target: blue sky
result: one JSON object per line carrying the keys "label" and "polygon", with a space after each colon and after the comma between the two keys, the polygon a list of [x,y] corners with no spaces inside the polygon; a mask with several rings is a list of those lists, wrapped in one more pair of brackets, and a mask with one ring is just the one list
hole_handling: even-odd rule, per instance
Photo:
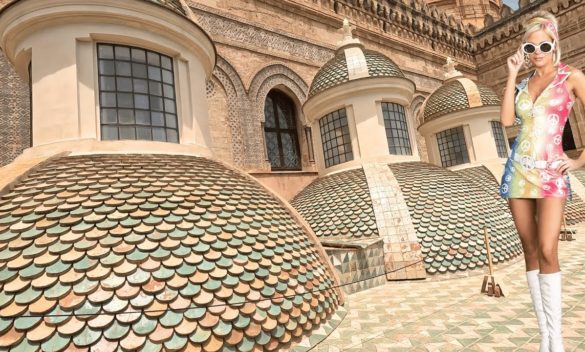
{"label": "blue sky", "polygon": [[518,7],[518,0],[504,0],[504,4],[505,4],[509,6],[513,9],[516,10]]}

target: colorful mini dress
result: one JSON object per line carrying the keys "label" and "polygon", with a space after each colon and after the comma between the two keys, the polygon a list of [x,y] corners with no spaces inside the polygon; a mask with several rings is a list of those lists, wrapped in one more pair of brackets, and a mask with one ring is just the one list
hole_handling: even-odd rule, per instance
{"label": "colorful mini dress", "polygon": [[564,128],[574,102],[565,82],[571,73],[567,65],[559,63],[556,76],[552,81],[533,102],[528,91],[528,81],[534,74],[520,82],[517,86],[517,91],[515,102],[516,122],[521,124],[519,132],[511,148],[511,152],[506,162],[499,190],[500,196],[504,198],[538,198],[557,197],[572,199],[569,176],[554,170],[558,165],[558,160],[563,156],[562,139]]}

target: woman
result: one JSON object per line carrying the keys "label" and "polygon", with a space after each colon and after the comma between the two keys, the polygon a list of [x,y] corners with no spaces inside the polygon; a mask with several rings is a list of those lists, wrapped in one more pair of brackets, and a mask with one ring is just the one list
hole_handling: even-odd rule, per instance
{"label": "woman", "polygon": [[[585,77],[581,71],[559,62],[561,55],[557,21],[551,13],[538,12],[525,25],[525,32],[521,48],[507,60],[509,74],[501,109],[501,123],[505,126],[510,126],[516,121],[522,125],[506,164],[500,188],[500,195],[507,199],[523,246],[526,268],[526,275],[541,334],[540,351],[564,351],[561,330],[561,274],[558,259],[558,239],[566,198],[572,199],[568,171],[585,166],[585,151],[576,161],[567,157],[562,148],[562,133],[576,96],[585,104]],[[515,86],[516,77],[523,64],[534,67],[532,74]]]}

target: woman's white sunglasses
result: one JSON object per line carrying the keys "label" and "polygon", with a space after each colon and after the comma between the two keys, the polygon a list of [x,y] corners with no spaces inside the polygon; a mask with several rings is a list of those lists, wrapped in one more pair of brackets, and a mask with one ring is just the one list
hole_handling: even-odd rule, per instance
{"label": "woman's white sunglasses", "polygon": [[523,52],[527,54],[532,54],[536,52],[536,48],[539,48],[540,52],[544,53],[548,53],[552,51],[554,48],[554,42],[544,41],[537,45],[532,43],[524,43],[522,46]]}

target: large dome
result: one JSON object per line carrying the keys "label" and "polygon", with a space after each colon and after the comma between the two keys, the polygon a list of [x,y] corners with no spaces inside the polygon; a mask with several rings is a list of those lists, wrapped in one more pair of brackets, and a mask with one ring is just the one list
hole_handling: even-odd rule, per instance
{"label": "large dome", "polygon": [[[313,80],[309,92],[309,97],[318,93],[346,82],[350,81],[350,77],[348,65],[348,59],[344,50],[348,46],[345,46],[337,50],[335,57],[330,60],[318,71]],[[403,78],[405,77],[401,69],[388,57],[378,52],[372,50],[362,49],[358,46],[363,52],[365,59],[365,63],[367,66],[368,77],[398,77]]]}
{"label": "large dome", "polygon": [[332,320],[342,300],[323,250],[295,214],[252,179],[213,161],[198,157],[159,155],[93,155],[56,158],[35,169],[0,197],[0,347],[18,351],[61,351],[88,348],[93,351],[128,350],[148,351],[193,349],[211,351],[230,351],[273,350],[292,345]]}
{"label": "large dome", "polygon": [[451,113],[472,108],[487,106],[497,106],[501,105],[500,99],[492,89],[482,84],[463,77],[458,77],[447,81],[427,98],[424,108],[424,123],[441,117]]}

